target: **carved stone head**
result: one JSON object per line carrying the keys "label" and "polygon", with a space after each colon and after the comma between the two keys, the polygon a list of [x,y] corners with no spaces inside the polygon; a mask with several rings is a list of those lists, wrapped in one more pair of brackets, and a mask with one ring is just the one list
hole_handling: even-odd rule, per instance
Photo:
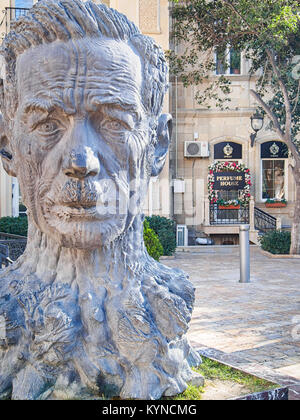
{"label": "carved stone head", "polygon": [[157,176],[164,165],[169,143],[171,124],[170,116],[161,114],[164,96],[167,89],[167,67],[162,50],[149,38],[142,35],[136,26],[116,11],[92,2],[48,0],[38,2],[27,15],[14,23],[11,31],[4,41],[0,52],[3,58],[0,94],[2,118],[1,127],[1,151],[4,168],[10,174],[18,178],[24,203],[28,209],[29,219],[39,230],[53,238],[61,245],[73,248],[94,248],[107,245],[122,235],[131,226],[141,207],[151,175]]}

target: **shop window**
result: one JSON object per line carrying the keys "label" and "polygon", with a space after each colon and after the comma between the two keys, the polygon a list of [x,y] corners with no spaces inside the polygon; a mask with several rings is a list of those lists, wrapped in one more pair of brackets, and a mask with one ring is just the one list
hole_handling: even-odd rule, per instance
{"label": "shop window", "polygon": [[270,199],[281,200],[285,199],[285,161],[276,159],[277,160],[263,160],[262,163],[263,186],[262,191],[262,199]]}
{"label": "shop window", "polygon": [[241,52],[232,48],[228,48],[224,49],[216,49],[216,75],[226,75],[241,74]]}
{"label": "shop window", "polygon": [[285,192],[287,184],[287,167],[288,149],[286,144],[280,141],[270,141],[261,144],[262,175],[262,200],[272,199],[279,200],[287,199]]}

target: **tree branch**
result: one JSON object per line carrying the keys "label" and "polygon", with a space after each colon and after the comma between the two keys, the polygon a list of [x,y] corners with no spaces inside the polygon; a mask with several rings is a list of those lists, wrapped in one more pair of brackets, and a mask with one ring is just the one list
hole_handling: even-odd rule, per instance
{"label": "tree branch", "polygon": [[300,158],[299,153],[297,148],[293,142],[290,135],[287,137],[280,127],[278,120],[275,115],[271,109],[264,101],[257,92],[256,92],[252,89],[250,89],[250,93],[256,100],[264,110],[270,119],[271,119],[278,134],[282,140],[286,141],[287,144],[294,157],[295,161],[299,164],[300,162]]}
{"label": "tree branch", "polygon": [[297,96],[296,94],[294,109],[293,107],[292,114],[295,112],[298,105],[299,96],[300,92],[300,81],[299,79],[298,85]]}
{"label": "tree branch", "polygon": [[248,23],[245,19],[240,13],[230,2],[226,0],[222,0],[223,4],[224,3],[233,10],[234,13],[246,24],[249,29],[251,29]]}
{"label": "tree branch", "polygon": [[259,94],[252,89],[250,89],[250,93],[256,100],[261,106],[272,121],[276,130],[283,141],[285,138],[285,133],[282,131],[280,126],[278,120],[275,115],[271,109],[264,101]]}
{"label": "tree branch", "polygon": [[277,76],[279,85],[283,95],[286,111],[286,120],[285,135],[285,139],[286,141],[291,140],[292,119],[292,115],[291,104],[289,98],[287,89],[275,60],[274,54],[271,50],[267,49],[266,52],[269,58],[272,67],[276,76]]}

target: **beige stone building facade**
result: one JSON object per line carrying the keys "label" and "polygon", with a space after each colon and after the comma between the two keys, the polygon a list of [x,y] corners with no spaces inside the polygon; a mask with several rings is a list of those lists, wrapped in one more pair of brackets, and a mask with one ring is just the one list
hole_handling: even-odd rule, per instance
{"label": "beige stone building facade", "polygon": [[[236,69],[230,68],[219,72],[227,74],[233,84],[229,110],[221,111],[217,108],[205,109],[196,103],[194,87],[184,88],[180,80],[174,80],[172,84],[171,104],[170,108],[175,118],[175,133],[170,156],[170,164],[173,181],[173,199],[172,208],[176,222],[187,227],[189,234],[189,244],[195,244],[195,238],[212,238],[216,244],[238,244],[239,224],[250,223],[250,239],[256,243],[259,231],[265,231],[274,227],[290,229],[294,209],[295,187],[290,166],[293,163],[286,147],[278,138],[275,132],[269,129],[268,121],[264,121],[263,127],[258,133],[252,148],[249,136],[253,133],[250,118],[257,108],[249,90],[255,88],[255,79],[249,76],[249,62],[241,55]],[[250,200],[246,208],[235,209],[223,208],[216,203],[211,203],[208,190],[209,167],[218,162],[228,162],[228,165],[242,164],[249,168],[251,177]],[[240,198],[241,190],[216,190],[216,197],[225,201]],[[287,204],[283,203],[266,204],[274,199],[280,201],[287,200]],[[218,78],[219,74],[212,74],[211,78]],[[218,172],[214,172],[214,181]]]}

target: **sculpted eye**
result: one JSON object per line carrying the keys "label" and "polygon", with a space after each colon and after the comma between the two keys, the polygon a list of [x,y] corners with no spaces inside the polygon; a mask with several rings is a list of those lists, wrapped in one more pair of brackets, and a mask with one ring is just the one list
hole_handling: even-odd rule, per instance
{"label": "sculpted eye", "polygon": [[115,131],[119,131],[123,129],[124,129],[124,127],[120,122],[116,121],[107,121],[104,125],[105,128],[109,130]]}
{"label": "sculpted eye", "polygon": [[37,130],[42,134],[53,134],[59,130],[59,126],[57,122],[55,121],[47,121],[42,123],[37,126]]}

